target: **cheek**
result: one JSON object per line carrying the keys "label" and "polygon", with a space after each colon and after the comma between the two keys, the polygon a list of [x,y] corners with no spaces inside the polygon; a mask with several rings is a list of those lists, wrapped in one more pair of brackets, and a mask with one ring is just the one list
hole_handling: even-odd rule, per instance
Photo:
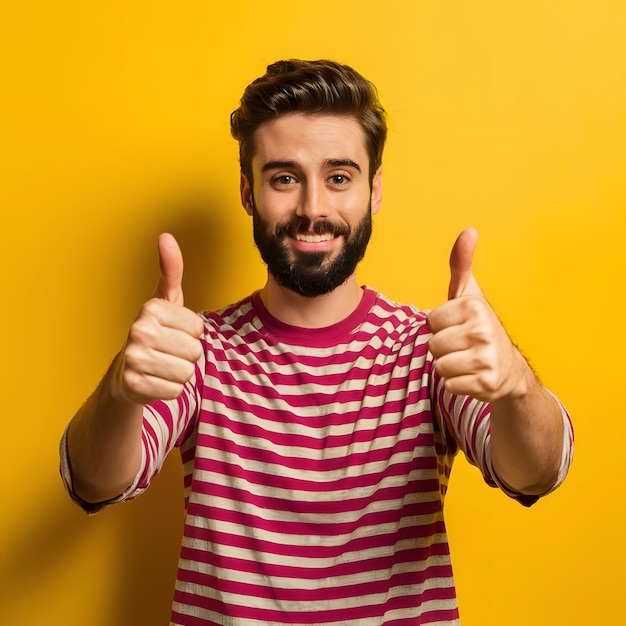
{"label": "cheek", "polygon": [[369,210],[371,199],[369,192],[358,191],[353,194],[346,194],[346,198],[343,202],[343,209],[352,216],[360,218],[362,217],[365,211]]}
{"label": "cheek", "polygon": [[292,193],[278,192],[269,188],[261,187],[255,199],[257,208],[266,220],[273,222],[278,222],[283,221],[291,215],[297,207],[297,193]]}

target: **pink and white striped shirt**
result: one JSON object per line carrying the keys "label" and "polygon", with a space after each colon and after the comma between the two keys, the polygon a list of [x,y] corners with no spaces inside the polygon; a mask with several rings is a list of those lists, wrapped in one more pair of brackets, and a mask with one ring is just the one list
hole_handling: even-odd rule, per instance
{"label": "pink and white striped shirt", "polygon": [[[218,312],[205,314],[204,357],[198,362],[195,375],[177,401],[148,404],[144,412],[143,465],[134,485],[118,499],[133,498],[146,488],[173,447],[180,447],[184,466],[187,510],[171,622],[177,626],[240,625],[400,626],[406,624],[458,624],[458,611],[443,514],[443,503],[453,459],[459,448],[480,468],[488,484],[503,487],[492,469],[489,444],[489,406],[476,400],[448,394],[433,367],[426,313],[394,303],[366,287],[361,303],[346,320],[325,329],[304,329],[286,325],[269,316],[257,294]],[[571,462],[573,436],[569,419],[563,409],[566,430],[559,485]],[[538,498],[508,493],[527,505]],[[66,468],[66,481],[71,492],[71,478]]]}

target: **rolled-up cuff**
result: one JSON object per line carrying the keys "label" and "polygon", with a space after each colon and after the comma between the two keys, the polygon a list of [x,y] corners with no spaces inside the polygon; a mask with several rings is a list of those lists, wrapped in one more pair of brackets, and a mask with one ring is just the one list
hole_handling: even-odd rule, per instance
{"label": "rolled-up cuff", "polygon": [[513,490],[500,480],[493,467],[489,445],[487,448],[487,465],[489,469],[491,480],[487,481],[494,486],[499,488],[505,493],[525,506],[530,506],[543,497],[552,492],[560,486],[564,480],[570,468],[573,457],[574,439],[573,428],[570,417],[564,406],[560,401],[553,393],[546,389],[560,408],[563,422],[563,438],[560,468],[556,479],[553,485],[542,494],[536,495],[524,494]]}

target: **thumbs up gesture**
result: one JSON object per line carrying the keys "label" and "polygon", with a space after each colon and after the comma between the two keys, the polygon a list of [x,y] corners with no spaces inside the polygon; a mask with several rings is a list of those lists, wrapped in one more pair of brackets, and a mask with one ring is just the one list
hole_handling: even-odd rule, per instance
{"label": "thumbs up gesture", "polygon": [[169,400],[179,396],[185,383],[189,381],[194,372],[195,364],[202,354],[202,346],[199,339],[203,332],[204,325],[200,317],[192,311],[184,307],[182,280],[184,263],[181,251],[175,238],[168,234],[161,234],[158,240],[158,245],[161,275],[153,297],[143,305],[130,330],[117,373],[119,391],[125,399],[135,403],[144,404],[158,399]]}
{"label": "thumbs up gesture", "polygon": [[524,394],[527,380],[528,368],[525,360],[511,341],[496,314],[485,298],[472,272],[473,255],[478,237],[477,230],[470,228],[462,232],[454,244],[450,258],[450,277],[448,301],[432,311],[428,319],[432,334],[429,347],[435,359],[435,369],[445,380],[446,389],[456,394],[468,395],[487,402],[491,402],[506,397],[516,397]]}

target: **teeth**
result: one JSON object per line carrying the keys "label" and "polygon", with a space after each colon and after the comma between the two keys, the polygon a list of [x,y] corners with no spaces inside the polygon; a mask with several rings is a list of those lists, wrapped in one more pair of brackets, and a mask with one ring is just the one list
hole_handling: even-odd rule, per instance
{"label": "teeth", "polygon": [[320,235],[314,234],[297,234],[295,238],[299,241],[303,241],[309,243],[317,243],[331,240],[334,236],[330,233]]}

